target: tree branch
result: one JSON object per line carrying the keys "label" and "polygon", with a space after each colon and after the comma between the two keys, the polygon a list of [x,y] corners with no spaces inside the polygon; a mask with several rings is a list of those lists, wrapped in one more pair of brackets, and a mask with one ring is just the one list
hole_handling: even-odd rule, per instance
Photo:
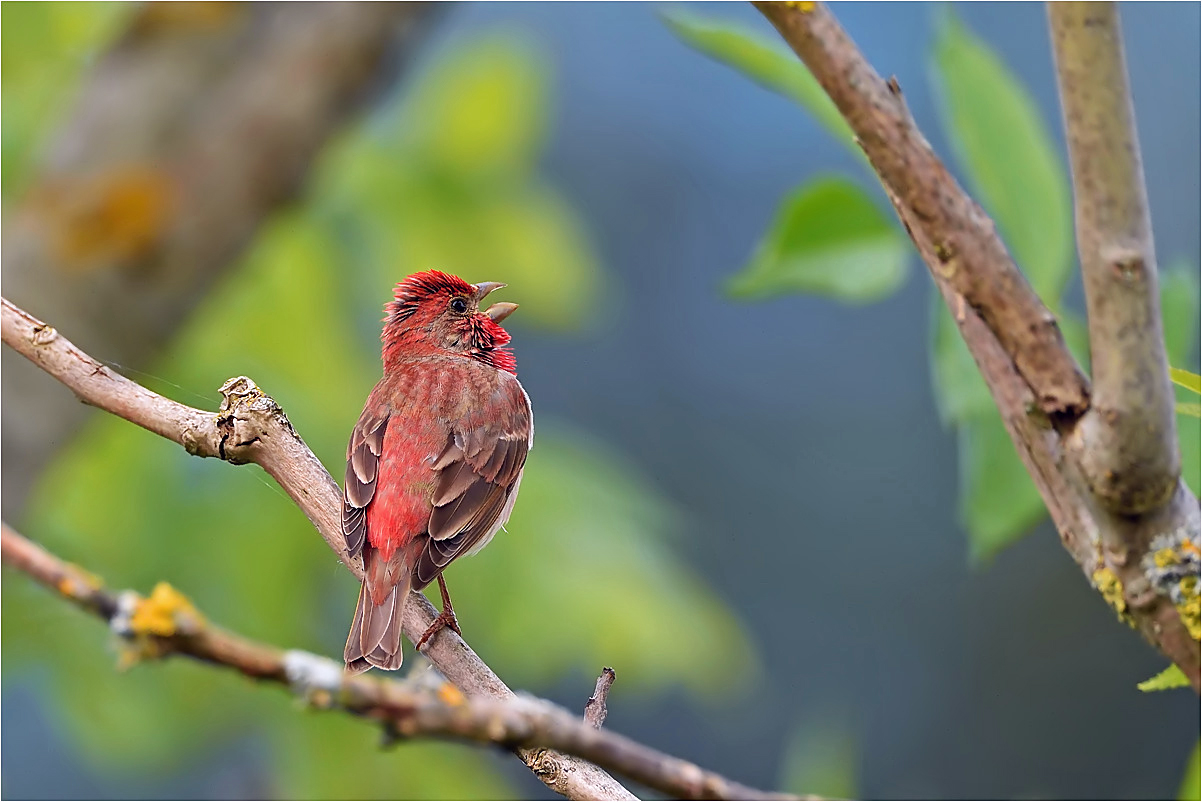
{"label": "tree branch", "polygon": [[1168,375],[1160,315],[1157,269],[1134,114],[1130,96],[1117,5],[1110,2],[1051,3],[1047,5],[1074,186],[1077,237],[1088,316],[1093,378],[1093,406],[1078,427],[1077,445],[1083,476],[1104,506],[1121,514],[1139,514],[1163,505],[1175,490],[1181,467],[1177,441],[1173,391]]}
{"label": "tree branch", "polygon": [[[0,332],[5,343],[72,390],[85,403],[99,407],[183,446],[192,455],[218,458],[236,464],[257,463],[281,485],[351,572],[362,580],[362,566],[347,554],[341,532],[341,491],[328,472],[293,429],[282,409],[247,377],[231,378],[221,389],[224,399],[216,414],[186,406],[152,392],[95,361],[47,325],[4,299],[0,299]],[[595,766],[551,751],[522,749],[519,754],[535,774],[552,789],[572,799],[635,799],[629,791]],[[436,668],[467,695],[507,699],[515,695],[455,632],[444,628],[422,648]],[[424,595],[413,592],[406,607],[402,630],[412,643],[417,641],[438,615]]]}
{"label": "tree branch", "polygon": [[616,672],[611,667],[604,667],[597,681],[593,695],[587,701],[584,713],[584,718],[587,723],[597,729],[602,727],[607,715],[607,699],[608,693],[616,678]]}
{"label": "tree branch", "polygon": [[1199,604],[1198,587],[1199,511],[1197,499],[1180,479],[1161,505],[1138,516],[1119,515],[1095,498],[1072,456],[1080,454],[1070,446],[1080,421],[1090,413],[1090,388],[1065,346],[1055,321],[1022,276],[983,210],[959,187],[913,123],[896,80],[884,81],[878,76],[824,5],[810,2],[754,3],[804,62],[849,123],[944,298],[992,394],[1019,455],[1038,488],[1064,544],[1094,586],[1118,615],[1181,667],[1197,691],[1199,687]]}
{"label": "tree branch", "polygon": [[433,688],[417,680],[393,681],[345,673],[339,662],[298,650],[285,651],[238,636],[209,624],[184,596],[163,583],[146,599],[130,590],[114,595],[98,579],[79,568],[63,562],[12,530],[7,524],[0,524],[0,558],[84,609],[103,618],[125,643],[132,660],[181,655],[239,671],[243,675],[288,686],[316,709],[340,709],[384,724],[393,738],[440,736],[532,752],[547,746],[596,761],[654,789],[682,799],[798,799],[792,796],[760,792],[659,752],[581,720],[544,700],[525,697],[498,699],[465,696],[449,683]]}

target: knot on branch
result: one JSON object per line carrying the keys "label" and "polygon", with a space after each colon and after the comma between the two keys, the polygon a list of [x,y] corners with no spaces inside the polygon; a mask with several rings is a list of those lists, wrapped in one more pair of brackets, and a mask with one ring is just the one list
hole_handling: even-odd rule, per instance
{"label": "knot on branch", "polygon": [[236,464],[243,464],[254,461],[248,450],[271,436],[273,430],[281,429],[295,438],[295,432],[283,409],[269,396],[264,393],[249,377],[239,376],[227,380],[219,390],[224,395],[216,419],[216,426],[219,434],[218,453],[221,459]]}

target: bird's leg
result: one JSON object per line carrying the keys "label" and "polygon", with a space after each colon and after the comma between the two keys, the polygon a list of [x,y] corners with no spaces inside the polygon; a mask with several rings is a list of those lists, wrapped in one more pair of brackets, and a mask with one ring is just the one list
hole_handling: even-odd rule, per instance
{"label": "bird's leg", "polygon": [[444,578],[439,573],[438,580],[442,601],[442,610],[431,625],[420,638],[415,646],[419,651],[429,639],[444,628],[450,628],[462,637],[462,633],[457,622]]}

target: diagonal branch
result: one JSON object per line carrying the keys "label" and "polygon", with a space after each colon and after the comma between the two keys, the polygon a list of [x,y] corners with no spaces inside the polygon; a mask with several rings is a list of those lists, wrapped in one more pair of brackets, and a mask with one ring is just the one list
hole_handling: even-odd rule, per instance
{"label": "diagonal branch", "polygon": [[[222,389],[224,400],[216,414],[184,405],[154,393],[100,364],[47,325],[4,299],[0,299],[0,332],[5,343],[72,390],[81,401],[106,410],[183,446],[191,455],[219,458],[235,464],[256,463],[272,476],[306,514],[324,539],[354,575],[362,579],[362,566],[347,554],[341,533],[341,492],[328,472],[295,431],[281,408],[246,376],[228,380]],[[552,789],[572,799],[631,799],[636,798],[606,773],[589,763],[550,751],[523,749],[518,753],[535,774]],[[446,628],[430,640],[423,651],[435,666],[466,695],[506,699],[515,695],[455,632]],[[434,621],[437,612],[421,593],[413,593],[405,610],[403,629],[410,641],[415,643]]]}
{"label": "diagonal branch", "polygon": [[1100,501],[1115,512],[1135,515],[1163,505],[1176,488],[1181,466],[1177,443],[1173,393],[1169,378],[1161,325],[1156,261],[1133,108],[1130,96],[1117,7],[1113,2],[1049,3],[1047,7],[1074,185],[1077,236],[1088,317],[1093,378],[1093,405],[1078,429],[1082,474]]}
{"label": "diagonal branch", "polygon": [[1090,417],[1090,387],[1064,345],[1055,320],[1024,279],[983,210],[960,188],[916,127],[895,80],[883,81],[823,4],[810,2],[754,3],[800,57],[849,123],[943,296],[997,404],[1008,433],[1042,497],[1066,547],[1093,585],[1118,615],[1181,667],[1197,691],[1199,684],[1198,500],[1179,479],[1159,505],[1136,516],[1120,514],[1095,496],[1078,463],[1081,450],[1073,447],[1082,419]]}
{"label": "diagonal branch", "polygon": [[384,724],[393,738],[446,737],[529,752],[548,747],[596,761],[654,789],[682,799],[798,799],[752,789],[598,727],[538,698],[520,697],[501,699],[466,697],[448,683],[433,687],[418,680],[392,681],[344,673],[341,663],[299,650],[287,651],[246,639],[209,624],[187,599],[164,583],[147,599],[129,590],[115,595],[88,573],[54,556],[0,523],[0,554],[3,560],[84,609],[105,619],[137,659],[178,654],[236,670],[251,678],[287,685],[316,709],[340,709]]}
{"label": "diagonal branch", "polygon": [[1052,419],[1072,419],[1088,408],[1089,386],[1065,345],[1054,317],[1039,299],[1009,255],[984,211],[960,188],[915,125],[895,84],[885,82],[873,69],[823,4],[756,2],[756,7],[768,18],[808,67],[847,121],[884,186],[913,212],[911,234],[927,243],[937,258],[931,267],[937,278],[956,291],[985,321],[1034,393],[1040,408]]}

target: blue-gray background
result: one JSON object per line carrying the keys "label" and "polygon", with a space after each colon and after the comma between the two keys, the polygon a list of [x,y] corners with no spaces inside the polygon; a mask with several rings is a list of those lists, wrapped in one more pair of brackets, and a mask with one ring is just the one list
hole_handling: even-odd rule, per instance
{"label": "blue-gray background", "polygon": [[[928,372],[928,278],[917,263],[903,291],[883,303],[854,309],[802,296],[751,305],[725,300],[719,285],[744,262],[784,194],[817,172],[857,170],[852,158],[792,104],[683,46],[645,4],[495,4],[449,6],[423,46],[418,66],[460,38],[501,25],[525,32],[551,60],[554,103],[544,174],[578,209],[610,277],[600,324],[575,337],[517,336],[522,377],[541,414],[566,419],[623,450],[690,518],[678,550],[739,614],[760,649],[764,668],[758,685],[738,709],[700,707],[683,694],[624,701],[620,673],[606,726],[754,785],[774,787],[780,783],[782,745],[800,723],[846,729],[855,745],[857,792],[867,797],[1163,797],[1174,793],[1199,722],[1196,705],[1178,694],[1139,694],[1133,684],[1161,669],[1164,660],[1119,624],[1086,583],[1047,523],[985,567],[970,570],[966,540],[956,521],[956,443],[937,418]],[[1159,256],[1199,258],[1199,6],[1150,4],[1123,6],[1124,32]],[[84,768],[31,696],[5,693],[3,764],[6,796],[237,796],[254,792],[230,766],[256,762],[254,743],[212,756],[174,776],[135,779]],[[898,76],[914,116],[938,152],[948,155],[927,81],[935,6],[903,4],[836,5],[836,14],[879,71]],[[957,8],[967,25],[990,43],[1029,89],[1064,151],[1043,6],[973,3]],[[770,30],[749,6],[714,4],[700,10]],[[542,690],[574,708],[582,701],[579,685]],[[542,795],[540,787],[510,767],[524,794]]]}

